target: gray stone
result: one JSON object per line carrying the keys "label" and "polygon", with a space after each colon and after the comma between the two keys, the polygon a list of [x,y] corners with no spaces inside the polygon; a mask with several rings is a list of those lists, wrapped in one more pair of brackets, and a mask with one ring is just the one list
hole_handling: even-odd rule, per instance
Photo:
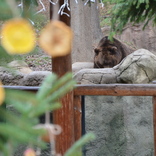
{"label": "gray stone", "polygon": [[0,80],[2,81],[3,85],[18,86],[16,85],[23,86],[39,86],[47,75],[51,73],[52,72],[46,71],[34,71],[28,74],[24,74],[20,72],[17,70],[13,70],[13,68],[10,68],[0,67]]}
{"label": "gray stone", "polygon": [[25,76],[20,83],[20,85],[27,86],[39,86],[47,75],[51,74],[51,72],[47,71],[33,71],[35,72],[31,72],[30,74],[25,75]]}
{"label": "gray stone", "polygon": [[21,72],[13,70],[8,68],[2,67],[0,67],[0,80],[2,81],[3,85],[11,85],[9,86],[15,85],[19,85],[19,82],[23,79],[24,75],[24,74],[21,73]]}
{"label": "gray stone", "polygon": [[156,55],[153,54],[147,50],[143,49],[140,49],[131,54],[127,57],[118,65],[114,67],[115,72],[116,70],[117,78],[117,82],[120,83],[151,83],[154,79],[155,81],[156,75],[156,67],[155,69],[156,63]]}
{"label": "gray stone", "polygon": [[72,64],[72,71],[74,74],[78,72],[79,70],[84,69],[93,68],[94,64],[93,62],[76,62]]}
{"label": "gray stone", "polygon": [[9,63],[8,62],[8,67],[18,71],[22,73],[27,74],[33,71],[28,67],[27,63],[23,62],[25,61],[19,60],[15,60],[13,61]]}
{"label": "gray stone", "polygon": [[156,65],[156,55],[155,55],[147,50],[143,49],[139,49],[126,57],[121,63],[116,66],[112,68],[105,68],[93,69],[95,68],[89,69],[82,69],[75,73],[74,77],[77,82],[83,84],[98,84],[117,83],[132,83],[130,84],[139,83],[150,83],[154,80],[156,79],[156,68],[154,68]]}
{"label": "gray stone", "polygon": [[84,84],[100,84],[104,83],[106,84],[110,83],[114,83],[118,82],[116,80],[116,74],[113,68],[107,68],[103,69],[83,69],[78,72],[74,75],[74,79],[79,83]]}

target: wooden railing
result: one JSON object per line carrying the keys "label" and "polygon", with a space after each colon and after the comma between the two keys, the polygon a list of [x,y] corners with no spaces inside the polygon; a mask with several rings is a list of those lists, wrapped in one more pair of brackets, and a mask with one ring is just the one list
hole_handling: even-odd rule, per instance
{"label": "wooden railing", "polygon": [[82,119],[81,121],[82,116],[81,101],[81,96],[84,95],[94,95],[100,96],[98,95],[109,96],[153,96],[153,118],[154,136],[154,156],[156,156],[156,115],[156,84],[100,84],[98,85],[77,85],[76,89],[74,91],[74,124],[75,140],[78,140],[82,135]]}
{"label": "wooden railing", "polygon": [[[60,140],[56,142],[56,143],[60,150],[60,153],[64,152],[68,147],[69,145],[73,143],[80,138],[81,138],[82,134],[82,117],[81,96],[85,95],[100,96],[98,95],[109,96],[153,96],[153,117],[154,137],[154,150],[155,152],[156,146],[156,84],[100,84],[98,85],[76,85],[76,87],[72,93],[70,94],[73,94],[73,100],[70,99],[69,98],[70,102],[66,101],[65,100],[66,104],[70,105],[72,100],[73,101],[73,105],[71,108],[73,108],[73,112],[70,108],[70,111],[66,110],[66,108],[65,108],[61,111],[65,110],[64,114],[65,118],[61,118],[60,123],[65,125],[64,128],[65,132],[67,126],[67,129],[72,129],[73,133],[68,136],[68,132],[66,132],[66,135],[62,135]],[[31,91],[36,91],[40,88],[38,87],[15,86],[5,86],[5,88],[15,89]],[[70,122],[66,119],[66,115],[68,119],[68,117],[73,116],[73,126],[71,127],[68,126],[68,122]],[[70,137],[70,141],[60,142],[62,140],[66,140]],[[154,156],[156,156],[156,152],[155,153],[154,151]]]}

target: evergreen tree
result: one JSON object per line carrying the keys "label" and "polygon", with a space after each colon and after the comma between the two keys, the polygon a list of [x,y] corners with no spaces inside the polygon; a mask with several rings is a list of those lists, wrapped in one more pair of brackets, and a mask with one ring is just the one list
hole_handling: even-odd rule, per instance
{"label": "evergreen tree", "polygon": [[144,29],[146,25],[147,25],[149,21],[152,21],[154,25],[156,22],[156,14],[155,16],[156,8],[156,0],[126,0],[128,1],[120,0],[103,0],[104,4],[105,2],[109,2],[115,5],[114,6],[112,9],[111,14],[112,12],[111,19],[111,35],[113,35],[117,32],[121,32],[125,25],[129,23],[130,23],[134,24],[143,22],[144,24]]}
{"label": "evergreen tree", "polygon": [[[46,77],[40,88],[37,93],[30,92],[19,90],[15,90],[5,89],[5,92],[0,81],[0,156],[13,156],[14,151],[17,147],[19,145],[24,143],[33,147],[36,146],[40,148],[45,148],[45,141],[43,136],[46,134],[51,135],[47,132],[46,125],[53,126],[49,121],[42,125],[39,122],[39,116],[45,113],[47,114],[52,111],[61,107],[61,105],[57,100],[64,96],[68,92],[72,90],[76,82],[72,78],[72,74],[68,73],[59,79],[54,73]],[[30,37],[34,35],[30,35],[26,36],[27,34],[32,33],[31,29],[27,23],[25,23],[25,19],[34,21],[33,20],[37,17],[33,15],[36,11],[34,6],[37,6],[37,0],[22,0],[24,6],[17,6],[21,4],[21,0],[0,0],[0,20],[2,23],[6,20],[5,29],[3,28],[1,34],[1,41],[2,47],[0,44],[0,59],[8,58],[11,57],[8,53],[12,51],[12,56],[18,49],[20,44],[13,43],[16,41],[22,40],[24,31],[27,30],[23,37]],[[81,139],[68,151],[67,150],[66,156],[81,156],[81,146],[85,143],[95,138],[93,134],[88,134]],[[25,152],[25,156],[36,155],[33,149],[29,149]],[[19,29],[22,31],[18,31],[19,26],[16,25],[16,19],[25,26]],[[9,111],[5,106],[12,106],[14,111]],[[13,19],[11,24],[7,25],[9,19]],[[4,45],[8,45],[12,48],[7,49]],[[26,47],[27,43],[22,45]],[[16,32],[19,33],[17,38]],[[67,44],[71,44],[67,40]],[[9,29],[13,27],[13,30]],[[4,103],[2,104],[3,99]],[[52,142],[49,143],[52,145]],[[61,47],[61,43],[59,46]]]}

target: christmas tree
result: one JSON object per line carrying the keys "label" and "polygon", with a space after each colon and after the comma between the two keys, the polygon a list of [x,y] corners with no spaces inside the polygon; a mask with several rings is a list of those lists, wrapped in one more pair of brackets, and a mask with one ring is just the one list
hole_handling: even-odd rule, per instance
{"label": "christmas tree", "polygon": [[[12,156],[16,148],[21,144],[26,144],[30,147],[24,152],[24,156],[31,156],[40,155],[40,149],[45,148],[46,146],[47,138],[50,143],[51,149],[51,155],[56,155],[55,150],[54,135],[61,133],[61,126],[50,123],[50,112],[60,108],[61,104],[58,99],[62,97],[73,89],[76,83],[72,78],[72,74],[70,73],[65,74],[63,77],[59,78],[54,73],[47,76],[40,87],[37,93],[19,90],[5,89],[0,81],[0,151],[0,155],[5,156]],[[37,40],[35,32],[31,21],[35,21],[36,16],[37,18],[41,15],[34,16],[38,2],[37,0],[1,0],[0,3],[1,36],[0,55],[0,59],[5,61],[13,57],[18,54],[19,55],[28,53],[34,50],[36,45]],[[40,43],[42,48],[45,49],[50,56],[54,57],[67,55],[67,51],[70,51],[72,37],[72,33],[71,29],[63,24],[59,21],[55,22],[51,21],[48,25],[44,30],[40,37]],[[81,156],[81,146],[95,137],[93,134],[88,134],[81,138],[64,156]],[[39,118],[44,113],[46,119],[44,124],[39,123]],[[13,107],[13,111],[8,110],[9,105]],[[63,36],[63,40],[61,40],[60,35]]]}

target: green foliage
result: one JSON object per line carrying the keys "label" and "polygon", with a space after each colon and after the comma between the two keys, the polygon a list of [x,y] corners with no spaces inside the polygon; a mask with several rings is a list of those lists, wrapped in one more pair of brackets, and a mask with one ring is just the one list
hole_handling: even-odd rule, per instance
{"label": "green foliage", "polygon": [[[20,14],[18,15],[20,16],[22,15],[24,17],[33,17],[33,14],[31,14],[35,11],[34,9],[34,5],[36,6],[38,5],[37,0],[23,0],[24,7],[23,8],[23,9],[20,7],[17,8],[18,5],[21,1],[22,0],[16,0],[16,4],[18,4],[15,6],[16,8],[11,8],[7,2],[6,0],[1,0],[0,3],[0,21],[8,20],[9,19],[14,17],[14,11],[12,10],[18,10]],[[29,7],[29,12],[28,10]]]}
{"label": "green foliage", "polygon": [[[149,21],[152,21],[154,25],[156,22],[156,18],[155,14],[156,10],[156,1],[154,0],[126,0],[128,1],[120,0],[109,0],[110,3],[115,3],[114,7],[112,9],[111,26],[111,31],[115,32],[121,32],[125,25],[130,22],[134,24],[137,23],[144,22],[144,29],[145,27]],[[103,0],[103,2],[108,2],[108,0]]]}
{"label": "green foliage", "polygon": [[12,17],[12,13],[9,6],[8,5],[5,0],[1,0],[0,3],[0,20],[4,20],[8,19]]}
{"label": "green foliage", "polygon": [[36,94],[31,92],[16,90],[5,89],[6,94],[5,101],[4,103],[8,106],[9,105],[13,106],[13,111],[9,111],[4,107],[0,106],[0,121],[1,119],[0,126],[0,155],[9,156],[11,156],[13,152],[18,145],[22,143],[26,143],[31,145],[35,145],[41,147],[42,149],[45,145],[43,141],[38,138],[44,134],[46,132],[42,129],[38,129],[34,128],[39,122],[38,117],[48,111],[52,111],[61,107],[61,105],[58,101],[58,99],[65,95],[68,92],[72,90],[75,84],[75,82],[72,78],[72,74],[68,73],[64,76],[59,79],[58,78],[54,73],[46,77],[39,90]]}
{"label": "green foliage", "polygon": [[101,9],[99,9],[100,13],[100,25],[101,27],[110,26],[111,24],[111,10],[113,6],[113,5],[109,3],[105,3],[105,6]]}
{"label": "green foliage", "polygon": [[45,25],[49,22],[49,19],[44,15],[39,14],[34,16],[36,16],[36,17],[34,21],[34,26],[38,34],[41,30],[42,30]]}
{"label": "green foliage", "polygon": [[66,152],[64,156],[82,156],[82,151],[81,150],[82,146],[83,146],[87,143],[95,139],[95,135],[93,133],[89,133],[85,135],[80,139]]}
{"label": "green foliage", "polygon": [[107,18],[103,19],[100,23],[101,28],[102,27],[111,25],[110,24],[110,18]]}

